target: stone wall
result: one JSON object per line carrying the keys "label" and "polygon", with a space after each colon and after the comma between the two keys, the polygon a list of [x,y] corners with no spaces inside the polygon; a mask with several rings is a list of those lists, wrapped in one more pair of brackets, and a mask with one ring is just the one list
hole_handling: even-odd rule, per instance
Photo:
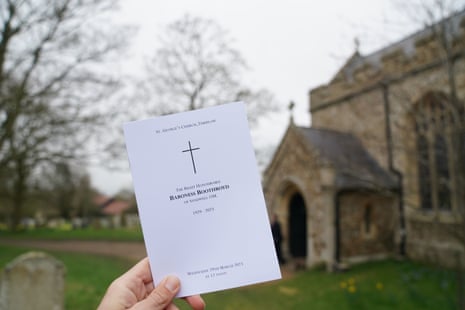
{"label": "stone wall", "polygon": [[[429,32],[425,31],[407,38],[398,43],[370,55],[363,57],[356,53],[329,84],[313,89],[310,93],[310,104],[312,115],[312,124],[316,127],[328,128],[351,133],[360,138],[364,146],[384,168],[389,168],[386,128],[386,119],[389,119],[392,136],[393,168],[401,172],[403,179],[403,203],[407,220],[407,253],[413,258],[441,261],[448,266],[451,261],[451,253],[465,246],[454,240],[453,235],[444,233],[457,219],[464,216],[457,213],[459,207],[463,207],[464,201],[455,200],[453,210],[448,212],[437,210],[425,213],[420,206],[417,164],[416,143],[412,117],[416,103],[427,93],[431,91],[449,93],[449,84],[446,65],[442,59],[444,52],[436,39]],[[462,13],[462,21],[458,23],[462,30],[453,43],[455,56],[454,64],[456,85],[459,99],[465,102],[465,20]],[[435,225],[443,225],[443,231],[431,228]],[[386,103],[390,110],[388,118],[385,112]],[[351,249],[344,249],[345,253],[350,255]],[[464,189],[458,189],[459,194]]]}
{"label": "stone wall", "polygon": [[[463,207],[464,202],[457,199],[452,199],[452,211],[436,210],[426,211],[421,208],[421,201],[419,193],[418,156],[416,149],[416,138],[413,127],[412,111],[423,95],[431,91],[449,94],[449,87],[445,67],[433,67],[419,74],[409,76],[390,85],[389,97],[392,108],[392,122],[394,157],[394,165],[403,175],[404,204],[405,208],[407,235],[407,255],[413,259],[439,263],[446,266],[454,266],[457,262],[456,254],[462,252],[464,244],[460,244],[454,237],[453,230],[454,223],[457,219],[464,221],[463,215],[458,210]],[[459,98],[465,99],[465,86],[463,82],[465,78],[465,58],[461,57],[456,62],[455,68]],[[460,194],[464,189],[457,189],[455,193]],[[450,170],[451,177],[456,171]]]}
{"label": "stone wall", "polygon": [[[394,243],[394,232],[398,227],[395,209],[395,198],[383,196],[379,194],[357,193],[350,193],[342,195],[340,199],[340,205],[339,209],[340,219],[340,259],[343,261],[353,258],[360,257],[364,257],[368,258],[382,254],[390,254],[395,252]],[[369,228],[365,226],[365,216],[366,208],[370,208],[369,216],[370,222]]]}
{"label": "stone wall", "polygon": [[[401,41],[369,55],[363,56],[356,52],[330,83],[311,90],[310,95],[310,106],[312,111],[320,110],[331,103],[339,101],[343,98],[349,98],[355,94],[377,86],[382,82],[387,82],[409,75],[421,75],[423,71],[435,66],[439,66],[443,65],[442,58],[445,54],[444,50],[436,37],[431,34],[430,30],[426,29],[421,32],[408,37]],[[462,32],[456,34],[455,38],[451,45],[454,47],[454,51],[458,54],[462,53],[465,48],[465,28],[464,15],[463,13],[455,19],[461,19],[454,22],[459,26]]]}
{"label": "stone wall", "polygon": [[465,265],[465,255],[463,247],[452,238],[455,229],[460,229],[457,224],[432,223],[431,221],[409,220],[407,224],[409,228],[408,230],[409,236],[407,246],[407,252],[409,257],[415,260],[424,261],[430,263],[443,265],[449,267],[456,267],[458,264]]}
{"label": "stone wall", "polygon": [[342,132],[349,132],[359,138],[365,147],[383,168],[387,168],[387,145],[385,137],[385,118],[382,89],[377,88],[353,97],[329,107],[312,113],[312,126],[318,128],[324,128],[331,129]]}
{"label": "stone wall", "polygon": [[285,255],[289,258],[288,237],[288,223],[289,201],[292,195],[297,192],[303,196],[305,202],[307,215],[308,253],[306,264],[310,266],[319,262],[331,260],[334,255],[334,239],[333,235],[334,221],[331,208],[333,204],[332,192],[325,189],[321,180],[321,163],[318,158],[303,142],[297,130],[291,125],[277,150],[272,163],[266,170],[264,178],[264,193],[270,215],[275,212],[281,221],[284,238],[283,249]]}

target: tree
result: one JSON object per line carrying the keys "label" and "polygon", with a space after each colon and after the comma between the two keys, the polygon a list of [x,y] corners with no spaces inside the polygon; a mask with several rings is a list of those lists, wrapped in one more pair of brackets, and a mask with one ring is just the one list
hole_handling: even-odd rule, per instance
{"label": "tree", "polygon": [[153,111],[158,114],[164,114],[196,109],[233,101],[244,101],[248,103],[249,119],[253,123],[259,117],[278,108],[271,93],[264,89],[254,91],[243,85],[243,75],[247,68],[246,62],[240,53],[232,47],[231,40],[227,32],[214,21],[186,15],[184,17],[168,25],[160,38],[160,46],[147,64],[147,78],[144,87],[146,94],[146,100],[153,104]]}
{"label": "tree", "polygon": [[74,198],[77,186],[78,179],[68,163],[57,163],[55,166],[55,172],[51,181],[53,185],[51,193],[51,197],[54,197],[54,203],[59,211],[60,217],[70,220],[71,216],[72,210],[75,209],[74,204]]}
{"label": "tree", "polygon": [[85,224],[88,220],[89,216],[90,216],[95,212],[97,208],[94,202],[93,203],[93,198],[96,196],[97,192],[92,186],[89,174],[84,174],[79,178],[76,190],[75,191],[76,216],[84,220]]}
{"label": "tree", "polygon": [[66,162],[59,162],[48,168],[48,170],[41,173],[40,179],[34,179],[36,192],[40,199],[47,202],[48,212],[68,220],[77,217],[86,220],[96,209],[93,199],[97,192],[92,186],[90,181],[90,177],[87,172],[79,167]]}
{"label": "tree", "polygon": [[17,227],[22,215],[23,206],[32,179],[43,166],[85,157],[87,151],[85,146],[90,137],[105,120],[105,112],[99,103],[113,92],[118,80],[104,70],[105,60],[117,55],[124,42],[126,31],[108,22],[108,15],[115,5],[113,0],[5,0],[0,2],[0,176],[4,182],[1,193],[10,200],[12,205],[12,229]]}

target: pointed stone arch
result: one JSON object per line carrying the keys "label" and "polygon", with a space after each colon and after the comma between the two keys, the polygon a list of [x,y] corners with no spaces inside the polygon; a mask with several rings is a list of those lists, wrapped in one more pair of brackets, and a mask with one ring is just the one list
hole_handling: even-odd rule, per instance
{"label": "pointed stone arch", "polygon": [[288,225],[289,247],[289,251],[292,258],[299,260],[305,260],[307,256],[308,252],[307,239],[307,210],[303,196],[300,192],[295,192],[290,198],[288,204]]}
{"label": "pointed stone arch", "polygon": [[301,180],[295,177],[289,177],[282,181],[275,197],[272,212],[277,215],[282,225],[283,241],[282,248],[286,259],[300,263],[301,266],[305,265],[309,254],[311,240],[309,238],[309,208],[308,199],[304,184]]}
{"label": "pointed stone arch", "polygon": [[419,198],[419,208],[423,210],[448,211],[452,210],[456,198],[454,194],[456,186],[456,181],[457,177],[455,173],[458,165],[457,161],[461,159],[454,155],[458,153],[456,149],[456,115],[460,114],[450,100],[449,96],[443,92],[439,91],[428,91],[414,103],[412,111],[409,115],[410,120],[414,129],[414,141],[416,142],[414,154],[416,163],[417,173],[417,183]]}

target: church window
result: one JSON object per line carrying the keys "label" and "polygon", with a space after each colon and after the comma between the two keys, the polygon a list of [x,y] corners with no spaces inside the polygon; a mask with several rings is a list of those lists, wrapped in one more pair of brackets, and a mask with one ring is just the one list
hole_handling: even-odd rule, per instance
{"label": "church window", "polygon": [[422,209],[427,210],[437,209],[442,210],[451,210],[452,200],[451,195],[450,156],[449,144],[451,140],[449,124],[450,120],[450,115],[447,108],[447,100],[445,95],[438,93],[429,93],[423,97],[417,108],[415,115],[416,143],[417,147],[417,162],[420,200]]}
{"label": "church window", "polygon": [[421,205],[423,209],[432,209],[432,199],[431,184],[430,180],[431,178],[430,173],[429,156],[428,145],[426,137],[422,135],[418,135],[417,139],[418,157],[418,174],[420,185],[420,193]]}
{"label": "church window", "polygon": [[369,235],[371,231],[372,219],[371,220],[372,214],[372,206],[370,205],[366,205],[364,211],[364,231],[366,235]]}
{"label": "church window", "polygon": [[461,200],[463,205],[465,196],[463,194],[463,190],[465,187],[465,120],[465,103],[462,101],[459,103],[461,107],[458,110],[457,115],[454,120],[458,123],[454,127],[453,132],[454,138],[453,143],[454,147],[455,161],[458,163],[452,168],[456,172],[457,184],[458,188],[461,188],[462,196]]}
{"label": "church window", "polygon": [[446,142],[443,135],[437,135],[435,139],[435,156],[436,162],[437,180],[438,206],[440,210],[451,210],[451,202],[449,180],[449,170],[448,166],[449,164],[447,148]]}

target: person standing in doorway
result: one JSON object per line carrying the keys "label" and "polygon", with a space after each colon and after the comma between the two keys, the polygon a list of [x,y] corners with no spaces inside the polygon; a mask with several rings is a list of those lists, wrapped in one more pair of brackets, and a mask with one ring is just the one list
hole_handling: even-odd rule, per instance
{"label": "person standing in doorway", "polygon": [[275,247],[278,260],[279,264],[281,265],[285,263],[284,257],[283,257],[281,249],[281,243],[283,238],[281,230],[281,227],[277,214],[273,214],[272,222],[271,225],[272,235],[274,242]]}

